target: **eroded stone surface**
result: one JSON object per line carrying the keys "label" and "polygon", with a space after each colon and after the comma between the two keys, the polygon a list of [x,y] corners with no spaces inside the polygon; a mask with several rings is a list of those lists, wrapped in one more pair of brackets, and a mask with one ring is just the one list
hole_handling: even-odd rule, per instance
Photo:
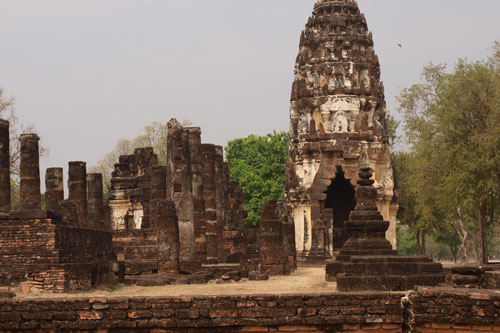
{"label": "eroded stone surface", "polygon": [[172,201],[160,200],[156,202],[158,206],[157,211],[158,216],[157,221],[158,239],[157,237],[158,251],[158,273],[178,273],[179,271],[180,248],[179,237],[179,229],[178,218],[176,212],[175,205]]}
{"label": "eroded stone surface", "polygon": [[152,167],[158,165],[157,156],[153,151],[153,148],[137,148],[132,155],[122,155],[119,159],[119,163],[115,163],[115,168],[112,174],[111,185],[111,196],[109,202],[111,225],[111,230],[122,230],[148,228],[150,225],[150,202],[151,180],[151,173]]}
{"label": "eroded stone surface", "polygon": [[41,210],[41,205],[40,181],[39,158],[39,148],[38,144],[39,140],[39,136],[35,134],[22,134],[19,139],[21,144],[20,179],[20,201],[19,205],[21,210]]}
{"label": "eroded stone surface", "polygon": [[87,182],[87,195],[88,217],[88,223],[90,227],[98,229],[109,229],[105,224],[105,216],[103,198],[103,179],[102,174],[98,173],[89,173],[86,178]]}
{"label": "eroded stone surface", "polygon": [[69,194],[68,199],[76,205],[77,209],[78,225],[82,227],[88,226],[88,213],[87,200],[86,163],[81,161],[73,161],[68,163],[68,186]]}
{"label": "eroded stone surface", "polygon": [[0,212],[5,213],[9,212],[11,208],[10,166],[10,151],[9,147],[10,143],[9,128],[9,122],[0,118]]}
{"label": "eroded stone surface", "polygon": [[60,204],[64,199],[63,168],[47,168],[45,175],[45,185],[46,189],[45,196],[46,210],[60,211]]}
{"label": "eroded stone surface", "polygon": [[201,143],[201,130],[197,127],[185,127],[173,118],[168,124],[167,157],[166,166],[159,166],[152,148],[137,149],[133,155],[121,156],[112,175],[111,184],[111,197],[109,202],[111,225],[118,259],[125,261],[126,275],[139,274],[150,274],[157,271],[168,272],[194,273],[200,271],[203,264],[239,263],[245,251],[246,242],[243,221],[246,216],[242,208],[244,198],[243,191],[237,182],[229,180],[229,169],[223,158],[222,147]]}
{"label": "eroded stone surface", "polygon": [[350,210],[349,204],[341,203],[344,211],[338,214],[339,209],[328,211],[336,205],[334,198],[328,198],[327,194],[335,179],[342,176],[353,189],[358,179],[359,155],[364,148],[368,151],[372,167],[375,171],[374,178],[378,192],[377,205],[385,219],[390,222],[387,237],[395,248],[396,244],[395,219],[398,206],[393,191],[392,169],[386,129],[384,91],[380,78],[380,65],[374,50],[372,36],[368,29],[365,18],[360,12],[356,1],[320,1],[316,3],[300,39],[300,48],[295,67],[295,79],[292,89],[290,112],[290,128],[291,140],[286,175],[286,199],[291,210],[295,225],[297,254],[303,257],[311,255],[318,257],[330,256],[334,249],[340,249],[347,238],[343,224]]}
{"label": "eroded stone surface", "polygon": [[334,260],[328,261],[326,267],[326,276],[329,281],[336,280],[338,291],[383,290],[410,290],[416,285],[426,285],[433,286],[445,281],[441,263],[434,263],[431,257],[417,256],[413,257],[399,256],[385,236],[390,223],[384,220],[376,205],[377,195],[377,190],[373,185],[372,172],[367,151],[365,150],[361,153],[359,178],[355,193],[356,207],[350,214],[349,220],[345,222],[346,230],[350,236]]}
{"label": "eroded stone surface", "polygon": [[173,119],[168,122],[167,159],[167,197],[174,201],[177,213],[179,233],[180,247],[179,259],[182,266],[186,266],[186,271],[191,272],[190,265],[195,262],[195,230],[193,214],[193,200],[192,181],[191,158],[189,139],[189,131],[182,126],[177,120]]}

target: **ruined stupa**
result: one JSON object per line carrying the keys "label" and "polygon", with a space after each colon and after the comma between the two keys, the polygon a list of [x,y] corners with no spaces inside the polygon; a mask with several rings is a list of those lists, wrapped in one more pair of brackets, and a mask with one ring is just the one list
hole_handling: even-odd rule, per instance
{"label": "ruined stupa", "polygon": [[350,237],[334,260],[327,261],[326,270],[326,279],[332,281],[336,281],[338,290],[343,292],[367,290],[390,290],[395,291],[412,289],[416,285],[434,286],[445,281],[441,263],[434,263],[431,257],[425,256],[399,256],[385,237],[389,222],[384,220],[376,205],[377,192],[372,179],[373,171],[370,165],[367,151],[363,149],[360,165],[358,185],[355,192],[356,208],[350,213],[349,220],[344,223]]}
{"label": "ruined stupa", "polygon": [[297,256],[305,258],[322,260],[333,255],[334,250],[340,250],[349,236],[343,224],[355,206],[354,189],[358,176],[361,152],[366,148],[374,173],[374,185],[377,190],[377,206],[385,220],[390,222],[386,235],[392,246],[396,249],[396,216],[398,205],[394,193],[393,177],[386,125],[386,115],[383,86],[380,80],[380,64],[374,52],[372,35],[368,30],[366,20],[354,0],[322,0],[317,2],[300,38],[300,48],[295,67],[295,78],[292,89],[290,113],[291,122],[289,155],[286,174],[286,200],[291,210],[295,226]]}

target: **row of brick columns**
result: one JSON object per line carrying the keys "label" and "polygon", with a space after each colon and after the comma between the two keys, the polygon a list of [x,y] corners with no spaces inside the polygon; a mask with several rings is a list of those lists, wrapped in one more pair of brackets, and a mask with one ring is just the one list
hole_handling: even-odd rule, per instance
{"label": "row of brick columns", "polygon": [[[104,220],[103,189],[102,174],[94,173],[86,174],[86,162],[69,162],[68,177],[69,201],[76,209],[77,221],[64,221],[82,227],[98,228],[104,228]],[[39,161],[39,136],[35,134],[23,134],[19,137],[20,145],[20,179],[19,210],[41,210],[40,172]],[[7,213],[11,210],[10,157],[10,147],[9,122],[0,119],[0,212]],[[63,168],[47,168],[45,176],[46,190],[45,194],[46,210],[61,211],[69,205],[63,205],[64,197]]]}

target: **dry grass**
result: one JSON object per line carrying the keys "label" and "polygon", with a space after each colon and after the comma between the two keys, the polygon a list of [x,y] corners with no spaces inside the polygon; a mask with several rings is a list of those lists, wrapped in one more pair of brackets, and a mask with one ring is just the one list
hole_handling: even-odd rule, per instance
{"label": "dry grass", "polygon": [[336,291],[336,282],[325,282],[325,267],[305,267],[300,268],[289,276],[275,276],[266,281],[250,281],[246,279],[238,282],[234,282],[223,284],[216,284],[215,281],[211,281],[207,284],[193,285],[172,285],[157,287],[120,286],[112,292],[102,291],[95,291],[83,293],[59,294],[17,294],[21,298],[58,298],[81,297],[122,297],[145,296],[164,296],[225,295],[273,294],[320,293]]}

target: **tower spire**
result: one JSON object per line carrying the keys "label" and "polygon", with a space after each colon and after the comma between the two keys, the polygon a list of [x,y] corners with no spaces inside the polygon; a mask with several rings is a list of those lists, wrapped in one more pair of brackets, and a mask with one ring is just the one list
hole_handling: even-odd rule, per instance
{"label": "tower spire", "polygon": [[[352,208],[354,197],[341,203],[327,202],[344,196],[332,188],[338,175],[343,174],[346,181],[353,187],[361,180],[367,183],[374,183],[379,190],[377,199],[385,220],[390,222],[387,238],[396,247],[396,221],[397,203],[391,201],[394,187],[391,179],[383,183],[379,175],[385,175],[390,167],[390,152],[386,130],[384,91],[380,78],[380,63],[374,51],[374,43],[365,18],[355,0],[317,0],[300,39],[300,45],[295,67],[295,75],[291,93],[290,114],[290,133],[291,141],[287,166],[286,197],[293,212],[296,230],[305,231],[296,238],[297,254],[307,257],[323,248],[341,249],[348,235],[344,224]],[[361,162],[369,160],[374,169],[358,173]],[[333,230],[328,236],[314,234],[331,227],[322,228],[333,223]],[[320,244],[322,239],[326,239],[326,247]]]}

